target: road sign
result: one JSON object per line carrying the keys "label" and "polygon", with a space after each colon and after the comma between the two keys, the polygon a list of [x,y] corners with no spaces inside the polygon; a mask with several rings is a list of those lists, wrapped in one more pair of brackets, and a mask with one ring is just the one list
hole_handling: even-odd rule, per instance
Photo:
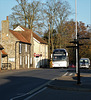
{"label": "road sign", "polygon": [[84,37],[80,38],[79,35],[79,33],[77,33],[77,39],[74,39],[74,41],[70,41],[70,43],[76,44],[76,46],[66,46],[66,48],[76,48],[78,52],[78,67],[77,80],[77,84],[81,84],[80,79],[80,70],[79,66],[80,68],[79,61],[79,46],[82,46],[84,44],[79,44],[79,40],[82,39],[91,39],[88,37]]}
{"label": "road sign", "polygon": [[66,46],[66,48],[77,48],[77,46]]}

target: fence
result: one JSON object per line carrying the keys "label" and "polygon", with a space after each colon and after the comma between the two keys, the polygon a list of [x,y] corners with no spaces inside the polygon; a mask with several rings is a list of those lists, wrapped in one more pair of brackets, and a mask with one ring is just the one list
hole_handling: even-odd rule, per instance
{"label": "fence", "polygon": [[12,69],[12,67],[11,63],[2,63],[2,68],[0,69]]}

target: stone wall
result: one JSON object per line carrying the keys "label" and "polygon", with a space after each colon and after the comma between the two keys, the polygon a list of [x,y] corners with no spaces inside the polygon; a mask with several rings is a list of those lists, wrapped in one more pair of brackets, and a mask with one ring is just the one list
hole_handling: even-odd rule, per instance
{"label": "stone wall", "polygon": [[30,63],[31,59],[31,45],[29,44],[20,43],[19,42],[19,46],[21,44],[21,48],[22,48],[21,52],[19,52],[19,56],[20,60],[19,62],[20,68],[30,68],[31,66],[31,61]]}
{"label": "stone wall", "polygon": [[[30,50],[31,45],[23,43],[21,43],[22,45],[22,51],[23,52],[19,53],[19,46],[20,42],[19,41],[9,30],[9,21],[7,20],[3,21],[2,22],[2,46],[3,46],[5,51],[7,52],[8,56],[8,63],[11,63],[12,67],[12,69],[27,68],[31,67],[30,66],[30,62],[31,56],[30,58],[31,54],[31,50],[30,52],[31,48]],[[7,63],[7,59],[5,58],[3,58],[3,63]],[[21,62],[22,60],[22,65],[20,65],[20,55],[22,57]],[[25,52],[25,45],[27,45],[27,52]],[[25,60],[28,60],[26,61],[27,63],[26,65]]]}
{"label": "stone wall", "polygon": [[[8,63],[11,63],[12,67],[12,69],[15,69],[15,45],[16,41],[17,41],[19,40],[15,38],[9,31],[9,20],[4,20],[6,21],[2,21],[2,46],[3,46],[5,51],[8,55]],[[7,63],[7,59],[5,58],[3,58],[3,63]]]}

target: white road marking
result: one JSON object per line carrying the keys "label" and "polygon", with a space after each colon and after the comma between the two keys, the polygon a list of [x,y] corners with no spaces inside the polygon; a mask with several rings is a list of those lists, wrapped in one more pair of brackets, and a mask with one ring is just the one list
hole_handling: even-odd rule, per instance
{"label": "white road marking", "polygon": [[12,98],[9,100],[13,100],[27,95],[27,93],[19,96],[17,96]]}
{"label": "white road marking", "polygon": [[16,96],[10,99],[11,100],[17,99],[27,95],[30,94],[30,95],[36,91],[37,91],[43,88],[48,84],[57,78],[54,78],[49,81],[38,87],[34,89],[29,92],[19,96]]}
{"label": "white road marking", "polygon": [[36,92],[25,99],[23,100],[28,100],[39,93],[45,90],[46,89],[48,88],[46,87]]}
{"label": "white road marking", "polygon": [[[54,78],[42,85],[37,88],[36,88],[33,90],[27,93],[14,97],[9,100],[12,100],[17,99],[27,95],[29,94],[31,95],[27,98],[23,100],[27,100],[31,98],[37,94],[45,90],[47,87],[45,87],[45,86],[54,80],[58,78],[59,77],[56,77]],[[65,76],[69,73],[67,71],[66,73],[61,76]],[[70,76],[72,74],[71,72]],[[36,93],[36,91],[37,91],[37,92]]]}
{"label": "white road marking", "polygon": [[[73,75],[73,73],[70,73],[69,75],[67,71],[65,74],[62,75],[62,76],[72,76]],[[67,74],[68,74],[68,75]]]}
{"label": "white road marking", "polygon": [[70,73],[69,76],[72,76],[73,74],[74,73]]}
{"label": "white road marking", "polygon": [[69,73],[67,71],[66,73],[61,76],[65,76]]}

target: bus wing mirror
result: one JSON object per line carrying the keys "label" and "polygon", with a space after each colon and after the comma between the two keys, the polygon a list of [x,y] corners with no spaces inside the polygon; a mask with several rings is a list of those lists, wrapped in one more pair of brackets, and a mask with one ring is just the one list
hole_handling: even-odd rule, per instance
{"label": "bus wing mirror", "polygon": [[52,56],[53,56],[51,53],[51,58],[52,60]]}
{"label": "bus wing mirror", "polygon": [[66,53],[66,56],[68,56],[68,53]]}

